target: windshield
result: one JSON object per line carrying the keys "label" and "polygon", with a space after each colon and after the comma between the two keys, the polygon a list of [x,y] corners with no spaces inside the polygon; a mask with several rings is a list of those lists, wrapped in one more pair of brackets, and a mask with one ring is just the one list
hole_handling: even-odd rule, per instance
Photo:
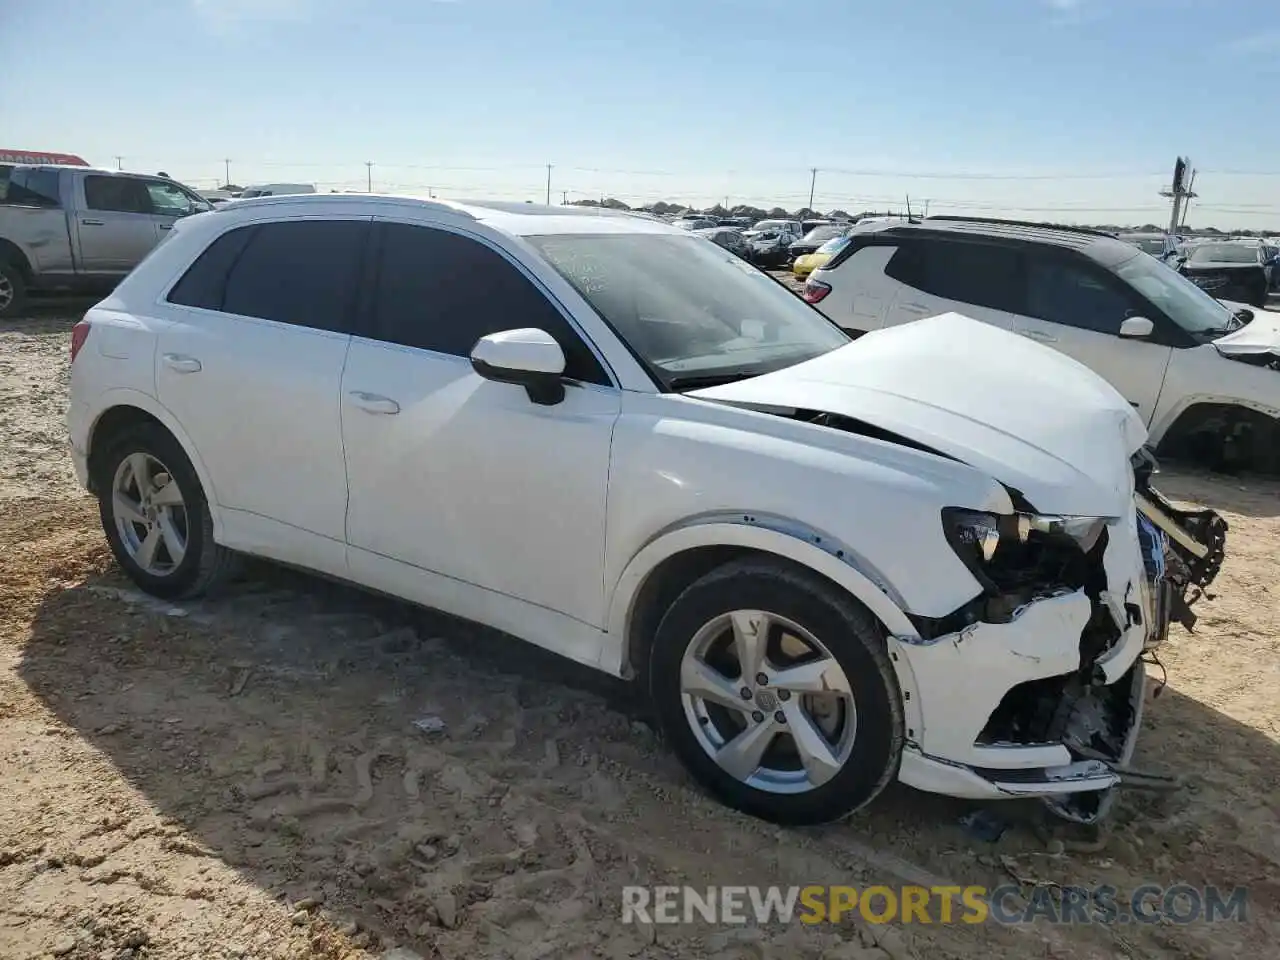
{"label": "windshield", "polygon": [[1139,254],[1121,264],[1116,270],[1117,274],[1155,304],[1179,326],[1190,333],[1227,332],[1235,322],[1231,311],[1182,275],[1168,268],[1149,256]]}
{"label": "windshield", "polygon": [[757,223],[751,228],[754,232],[766,233],[767,232],[777,232],[783,228],[785,221],[777,220],[765,220]]}
{"label": "windshield", "polygon": [[820,226],[813,229],[802,238],[807,242],[818,243],[824,242],[832,238],[837,237],[842,233],[842,228],[834,226]]}
{"label": "windshield", "polygon": [[1163,254],[1165,250],[1164,240],[1157,238],[1142,238],[1144,239],[1130,240],[1132,244],[1148,254],[1159,256]]}
{"label": "windshield", "polygon": [[1193,248],[1189,256],[1189,262],[1197,263],[1212,262],[1245,263],[1258,263],[1257,248],[1251,245],[1237,244],[1211,243],[1199,245]]}
{"label": "windshield", "polygon": [[700,386],[703,379],[726,381],[770,372],[823,354],[850,342],[841,330],[770,277],[724,249],[695,238],[658,234],[622,234],[614,235],[558,235],[527,237],[554,268],[582,295],[668,390]]}

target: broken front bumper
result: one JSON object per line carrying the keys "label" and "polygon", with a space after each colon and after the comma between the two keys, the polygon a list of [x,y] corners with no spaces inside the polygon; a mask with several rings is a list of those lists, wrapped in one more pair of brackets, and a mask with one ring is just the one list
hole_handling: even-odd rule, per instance
{"label": "broken front bumper", "polygon": [[1172,619],[1192,626],[1187,591],[1206,587],[1221,565],[1226,525],[1213,511],[1189,513],[1176,510],[1139,476],[1139,491],[1126,515],[1109,523],[1099,571],[1090,584],[1073,589],[1046,583],[1040,595],[1020,605],[1006,622],[977,622],[926,640],[899,638],[918,693],[921,730],[909,732],[899,779],[923,790],[979,799],[1039,796],[1058,814],[1084,823],[1102,818],[1132,758],[1141,724],[1145,687],[1143,655],[1163,642]]}

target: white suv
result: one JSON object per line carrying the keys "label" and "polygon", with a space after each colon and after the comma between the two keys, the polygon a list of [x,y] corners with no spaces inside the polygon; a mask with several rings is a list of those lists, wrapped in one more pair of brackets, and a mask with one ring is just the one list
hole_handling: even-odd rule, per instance
{"label": "white suv", "polygon": [[1162,639],[1189,586],[1211,580],[1221,557],[1222,522],[1212,514],[1177,513],[1148,488],[1142,424],[1110,386],[1053,352],[960,317],[941,318],[856,343],[760,270],[680,229],[627,215],[516,205],[465,205],[334,194],[244,201],[188,220],[73,331],[70,433],[79,478],[99,499],[104,532],[120,565],[143,589],[171,598],[211,589],[240,552],[278,559],[480,622],[614,675],[643,679],[668,740],[698,780],[735,807],[785,823],[829,820],[869,802],[894,776],[923,789],[971,797],[1054,796],[1068,816],[1096,818],[1132,751],[1141,716],[1143,650]]}
{"label": "white suv", "polygon": [[1280,315],[1259,310],[1232,311],[1156,259],[1107,234],[1080,229],[1003,221],[937,217],[914,223],[878,224],[860,227],[844,250],[811,276],[804,297],[853,334],[956,311],[1052,347],[1078,360],[1114,385],[1138,412],[1160,453],[1190,458],[1224,469],[1280,469]]}

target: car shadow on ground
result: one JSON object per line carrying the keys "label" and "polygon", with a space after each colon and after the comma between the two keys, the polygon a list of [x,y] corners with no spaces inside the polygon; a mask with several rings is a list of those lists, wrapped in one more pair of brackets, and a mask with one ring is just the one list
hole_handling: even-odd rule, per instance
{"label": "car shadow on ground", "polygon": [[958,822],[974,805],[895,786],[850,823],[781,833],[721,809],[695,789],[649,728],[642,700],[631,687],[502,635],[270,565],[257,564],[220,599],[177,606],[142,597],[112,571],[51,587],[35,616],[19,672],[52,712],[95,747],[161,813],[257,886],[297,897],[314,894],[382,939],[407,944],[499,949],[514,929],[521,938],[549,935],[555,911],[572,910],[580,929],[603,939],[617,935],[620,886],[676,874],[691,883],[907,882],[1002,883],[1021,869],[1055,883],[1134,882],[1252,884],[1251,897],[1275,913],[1279,867],[1277,793],[1254,794],[1258,771],[1280,771],[1280,744],[1194,700],[1169,691],[1151,708],[1137,762],[1189,778],[1175,794],[1122,794],[1112,835],[1094,859],[1070,851],[1047,861],[1035,803],[997,804],[1005,836],[986,842]]}
{"label": "car shadow on ground", "polygon": [[1216,473],[1190,464],[1171,463],[1151,480],[1152,485],[1170,498],[1192,504],[1199,504],[1226,513],[1233,513],[1249,517],[1264,518],[1280,516],[1280,478],[1266,477],[1255,474],[1232,476]]}

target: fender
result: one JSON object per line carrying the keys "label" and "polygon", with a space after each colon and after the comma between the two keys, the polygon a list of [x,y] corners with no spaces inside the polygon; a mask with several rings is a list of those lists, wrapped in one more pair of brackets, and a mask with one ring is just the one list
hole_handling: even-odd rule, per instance
{"label": "fender", "polygon": [[1237,407],[1257,411],[1280,421],[1280,409],[1264,403],[1243,398],[1236,394],[1212,394],[1207,393],[1192,395],[1181,399],[1177,405],[1162,415],[1158,423],[1154,421],[1149,431],[1149,442],[1153,447],[1158,446],[1167,432],[1187,410],[1194,406],[1212,404]]}
{"label": "fender", "polygon": [[779,530],[772,518],[733,514],[734,520],[723,515],[687,521],[650,540],[627,564],[613,591],[608,610],[608,636],[602,648],[599,666],[615,676],[623,676],[634,602],[649,574],[668,558],[686,550],[707,546],[738,546],[789,559],[833,581],[861,603],[885,626],[890,657],[904,698],[904,717],[910,742],[917,739],[923,727],[916,687],[904,645],[921,641],[917,629],[889,592],[853,565],[848,552],[822,537],[804,537],[798,524],[788,531]]}
{"label": "fender", "polygon": [[223,533],[222,521],[217,496],[208,471],[190,439],[171,412],[154,397],[131,388],[111,388],[99,395],[95,401],[96,410],[88,433],[86,452],[93,450],[94,435],[102,417],[112,409],[125,406],[137,408],[158,420],[176,439],[191,463],[203,490],[210,513],[215,541],[221,542]]}

